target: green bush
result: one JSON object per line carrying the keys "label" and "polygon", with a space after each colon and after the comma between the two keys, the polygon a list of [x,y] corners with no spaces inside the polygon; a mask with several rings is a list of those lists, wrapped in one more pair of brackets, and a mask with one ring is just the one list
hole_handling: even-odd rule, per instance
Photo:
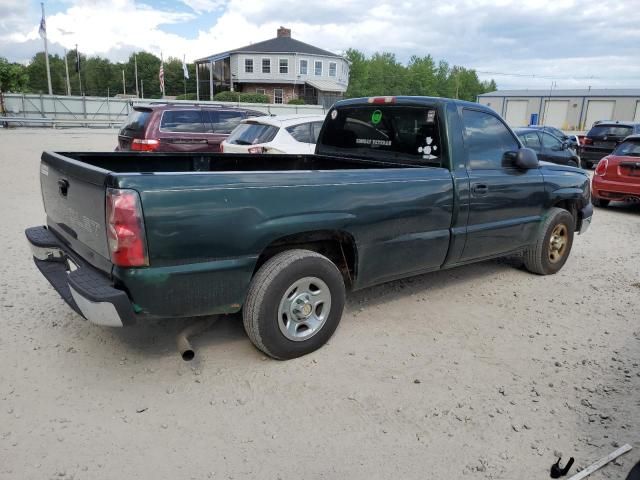
{"label": "green bush", "polygon": [[269,97],[266,95],[254,93],[246,93],[238,92],[224,91],[220,92],[214,96],[214,100],[219,101],[229,102],[252,103],[269,103]]}
{"label": "green bush", "polygon": [[298,98],[296,99],[292,99],[287,102],[288,104],[293,105],[304,105],[305,103],[303,99]]}
{"label": "green bush", "polygon": [[176,100],[197,100],[196,95],[196,93],[187,93],[186,95],[184,94],[178,95],[176,96]]}

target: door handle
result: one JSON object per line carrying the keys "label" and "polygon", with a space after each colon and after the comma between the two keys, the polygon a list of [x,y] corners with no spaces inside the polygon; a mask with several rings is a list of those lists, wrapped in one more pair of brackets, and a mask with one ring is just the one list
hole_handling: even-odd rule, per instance
{"label": "door handle", "polygon": [[472,192],[477,195],[485,195],[489,192],[489,188],[488,185],[484,184],[473,184],[472,187]]}

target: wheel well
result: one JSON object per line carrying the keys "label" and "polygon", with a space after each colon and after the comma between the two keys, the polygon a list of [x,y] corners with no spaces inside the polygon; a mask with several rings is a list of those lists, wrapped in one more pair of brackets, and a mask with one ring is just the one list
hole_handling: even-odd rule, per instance
{"label": "wheel well", "polygon": [[577,231],[578,229],[578,220],[579,222],[578,213],[578,206],[576,200],[563,200],[554,204],[553,207],[561,208],[567,210],[573,216],[574,222],[574,230]]}
{"label": "wheel well", "polygon": [[342,231],[323,230],[319,231],[304,232],[279,238],[268,245],[262,252],[257,261],[253,274],[270,258],[281,252],[292,249],[307,249],[328,257],[338,268],[342,274],[346,285],[352,286],[357,272],[356,267],[357,253],[355,241],[351,235]]}

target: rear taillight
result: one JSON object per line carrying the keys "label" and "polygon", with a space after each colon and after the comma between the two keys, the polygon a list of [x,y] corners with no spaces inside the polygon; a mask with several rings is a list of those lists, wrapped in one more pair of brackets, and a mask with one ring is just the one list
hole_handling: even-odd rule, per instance
{"label": "rear taillight", "polygon": [[589,145],[593,144],[593,139],[588,137],[585,137],[583,140],[583,144],[585,145]]}
{"label": "rear taillight", "polygon": [[224,145],[221,143],[219,146],[219,151],[220,153],[224,153]]}
{"label": "rear taillight", "polygon": [[131,150],[136,151],[141,151],[145,152],[154,151],[158,149],[159,145],[159,140],[153,139],[133,139],[131,146]]}
{"label": "rear taillight", "polygon": [[106,202],[107,235],[112,264],[124,267],[134,267],[145,266],[149,265],[146,243],[144,223],[139,195],[136,191],[125,189],[112,189],[107,189]]}
{"label": "rear taillight", "polygon": [[393,104],[397,101],[395,96],[384,96],[382,97],[371,97],[367,99],[368,103],[375,104]]}
{"label": "rear taillight", "polygon": [[595,169],[594,174],[598,176],[604,176],[608,167],[608,157],[604,157],[604,158],[600,160]]}
{"label": "rear taillight", "polygon": [[248,153],[253,154],[261,154],[266,153],[266,148],[261,146],[256,146],[258,147],[251,147],[248,149]]}

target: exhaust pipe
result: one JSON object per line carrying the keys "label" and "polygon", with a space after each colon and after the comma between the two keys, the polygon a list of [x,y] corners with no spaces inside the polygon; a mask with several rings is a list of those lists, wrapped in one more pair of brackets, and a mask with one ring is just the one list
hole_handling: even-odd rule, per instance
{"label": "exhaust pipe", "polygon": [[184,361],[189,361],[193,360],[195,356],[195,352],[188,338],[201,333],[202,333],[213,325],[216,321],[217,317],[212,318],[207,318],[199,320],[180,331],[176,338],[176,343],[178,351]]}

